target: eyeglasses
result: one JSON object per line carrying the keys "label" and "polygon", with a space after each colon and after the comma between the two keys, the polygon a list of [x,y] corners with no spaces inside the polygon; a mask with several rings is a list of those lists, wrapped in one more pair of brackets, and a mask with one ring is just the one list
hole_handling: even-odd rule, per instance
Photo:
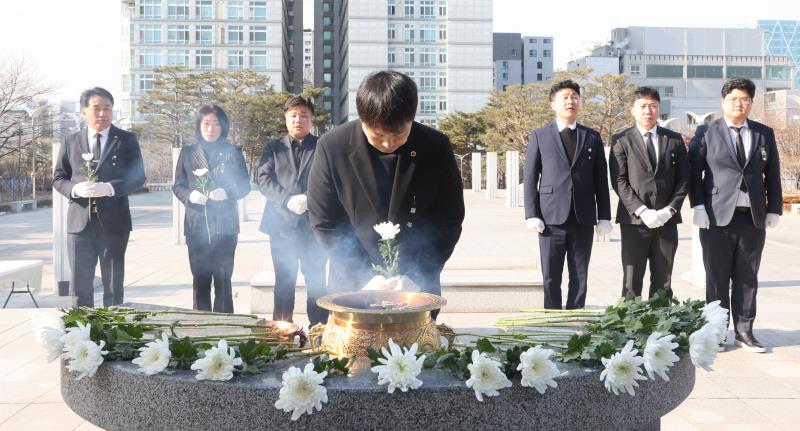
{"label": "eyeglasses", "polygon": [[725,101],[733,105],[737,105],[740,101],[742,105],[748,105],[752,103],[752,99],[749,97],[732,97],[730,98],[724,98]]}

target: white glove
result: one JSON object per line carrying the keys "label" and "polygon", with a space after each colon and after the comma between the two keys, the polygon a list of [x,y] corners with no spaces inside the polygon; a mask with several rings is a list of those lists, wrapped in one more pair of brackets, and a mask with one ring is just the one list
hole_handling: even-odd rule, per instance
{"label": "white glove", "polygon": [[226,192],[223,188],[218,188],[209,192],[208,199],[219,201],[226,200],[228,196]]}
{"label": "white glove", "polygon": [[534,230],[541,234],[544,230],[545,226],[544,222],[540,219],[536,217],[534,217],[526,219],[526,225],[527,229]]}
{"label": "white glove", "polygon": [[666,207],[656,211],[659,218],[662,223],[662,225],[667,223],[671,218],[672,216],[672,212],[671,212],[669,207]]}
{"label": "white glove", "polygon": [[768,228],[774,228],[778,225],[780,220],[780,216],[777,214],[772,213],[768,213],[766,216],[766,224]]}
{"label": "white glove", "polygon": [[106,197],[113,196],[114,192],[113,187],[109,183],[103,182],[96,182],[95,185],[93,197],[97,198],[102,197]]}
{"label": "white glove", "polygon": [[651,209],[647,209],[641,213],[640,218],[645,224],[648,228],[653,229],[663,226],[663,222],[659,217],[658,211]]}
{"label": "white glove", "polygon": [[609,220],[599,220],[595,228],[596,233],[598,237],[604,237],[608,235],[612,232],[613,226]]}
{"label": "white glove", "polygon": [[694,207],[693,222],[694,225],[702,229],[708,229],[710,225],[710,221],[707,213],[703,205],[699,205]]}
{"label": "white glove", "polygon": [[206,205],[208,199],[205,195],[200,192],[196,190],[194,190],[190,193],[189,200],[190,202],[199,205]]}
{"label": "white glove", "polygon": [[287,208],[291,211],[298,215],[304,214],[307,210],[307,197],[304,193],[300,195],[291,196],[287,202]]}
{"label": "white glove", "polygon": [[87,198],[93,197],[95,192],[95,183],[87,181],[83,181],[74,185],[71,193],[74,197]]}

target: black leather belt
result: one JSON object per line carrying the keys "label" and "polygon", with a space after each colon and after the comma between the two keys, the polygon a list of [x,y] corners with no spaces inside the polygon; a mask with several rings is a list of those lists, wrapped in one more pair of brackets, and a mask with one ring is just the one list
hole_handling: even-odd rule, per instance
{"label": "black leather belt", "polygon": [[747,207],[737,206],[735,209],[736,212],[745,213],[745,212],[748,213],[750,212],[750,207]]}

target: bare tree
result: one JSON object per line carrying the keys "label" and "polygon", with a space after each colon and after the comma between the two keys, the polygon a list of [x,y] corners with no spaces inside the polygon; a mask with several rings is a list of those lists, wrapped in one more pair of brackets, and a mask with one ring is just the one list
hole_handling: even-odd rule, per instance
{"label": "bare tree", "polygon": [[36,100],[50,93],[54,89],[43,83],[22,59],[1,59],[0,64],[0,159],[11,154],[18,154],[25,150],[36,141],[41,133],[41,128],[36,128],[30,119],[28,113],[34,106]]}
{"label": "bare tree", "polygon": [[781,175],[784,179],[788,179],[795,184],[794,190],[788,190],[796,192],[798,183],[800,184],[800,127],[794,127],[786,129],[775,129],[775,137],[780,159],[781,171]]}

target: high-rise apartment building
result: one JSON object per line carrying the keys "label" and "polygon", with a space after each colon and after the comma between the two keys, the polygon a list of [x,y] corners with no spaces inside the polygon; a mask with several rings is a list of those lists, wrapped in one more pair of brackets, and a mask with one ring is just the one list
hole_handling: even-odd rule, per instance
{"label": "high-rise apartment building", "polygon": [[793,89],[800,89],[800,20],[758,20],[758,27],[765,30],[764,41],[766,51],[768,55],[787,56],[792,66],[790,73],[793,73]]}
{"label": "high-rise apartment building", "polygon": [[313,36],[313,30],[309,29],[303,29],[303,87],[309,87],[313,86],[314,78],[314,64],[313,47],[314,43]]}
{"label": "high-rise apartment building", "polygon": [[438,116],[454,111],[475,112],[485,105],[492,86],[492,0],[315,0],[315,85],[329,88],[323,97],[323,108],[332,114],[333,123],[337,124],[356,118],[355,98],[358,87],[365,76],[374,71],[390,69],[402,72],[413,78],[419,88],[419,103],[416,120],[435,126]]}
{"label": "high-rise apartment building", "polygon": [[547,81],[553,77],[553,38],[548,36],[523,36],[519,33],[493,33],[494,87],[498,90],[503,90],[510,85],[517,85]]}
{"label": "high-rise apartment building", "polygon": [[136,110],[137,99],[154,85],[154,69],[164,66],[181,66],[193,71],[251,69],[267,77],[275,90],[297,92],[302,89],[302,63],[294,60],[294,53],[302,53],[302,0],[121,0],[122,12],[122,83],[123,93],[117,102],[122,125],[142,120]]}

